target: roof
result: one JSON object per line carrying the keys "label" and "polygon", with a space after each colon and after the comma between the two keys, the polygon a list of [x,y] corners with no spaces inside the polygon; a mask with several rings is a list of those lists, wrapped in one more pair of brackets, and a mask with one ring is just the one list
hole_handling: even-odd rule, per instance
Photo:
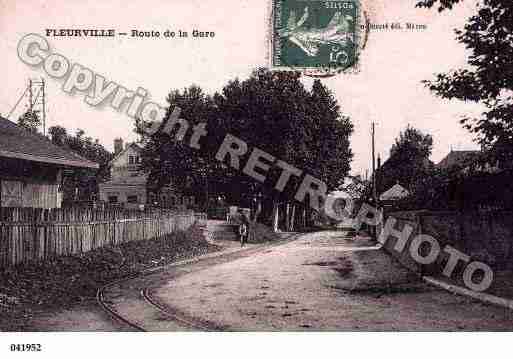
{"label": "roof", "polygon": [[124,149],[114,156],[114,158],[108,163],[111,164],[113,163],[131,148],[135,149],[136,151],[140,153],[142,150],[142,149],[136,142],[132,142],[132,143],[126,145]]}
{"label": "roof", "polygon": [[408,190],[403,187],[399,184],[395,184],[395,185],[391,187],[391,188],[380,195],[379,199],[383,201],[391,200],[395,200],[403,198],[409,195],[409,194]]}
{"label": "roof", "polygon": [[456,165],[464,165],[467,161],[475,159],[480,152],[478,151],[455,151],[451,150],[451,152],[442,160],[436,166],[441,169],[447,169]]}
{"label": "roof", "polygon": [[45,137],[39,134],[29,132],[10,121],[0,116],[0,157],[5,157],[64,166],[98,169],[99,165],[80,156],[70,151],[55,145]]}

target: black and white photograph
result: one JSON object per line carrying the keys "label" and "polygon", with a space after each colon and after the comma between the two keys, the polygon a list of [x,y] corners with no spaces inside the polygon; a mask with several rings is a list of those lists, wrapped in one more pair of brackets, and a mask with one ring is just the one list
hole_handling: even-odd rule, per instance
{"label": "black and white photograph", "polygon": [[46,357],[93,356],[284,357],[357,356],[432,357],[445,352],[467,358],[500,355],[513,325],[513,2],[503,0],[0,0],[0,333],[0,355],[11,358],[27,352]]}

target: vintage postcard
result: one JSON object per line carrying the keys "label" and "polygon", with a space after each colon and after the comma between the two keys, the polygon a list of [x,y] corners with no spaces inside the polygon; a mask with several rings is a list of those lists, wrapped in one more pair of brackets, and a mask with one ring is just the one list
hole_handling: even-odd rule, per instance
{"label": "vintage postcard", "polygon": [[[28,352],[49,357],[149,355],[296,357],[355,355],[434,356],[427,346],[470,358],[498,353],[506,341],[498,332],[513,331],[513,6],[510,1],[416,0],[0,0],[0,289],[0,352],[10,358]],[[483,343],[476,332],[494,332]],[[466,332],[465,336],[448,336],[445,332]]]}

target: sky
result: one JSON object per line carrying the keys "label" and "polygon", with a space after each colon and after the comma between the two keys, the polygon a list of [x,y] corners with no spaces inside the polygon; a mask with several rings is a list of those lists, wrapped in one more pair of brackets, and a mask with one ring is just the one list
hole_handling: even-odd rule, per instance
{"label": "sky", "polygon": [[[115,0],[103,1],[65,0],[0,0],[0,80],[0,114],[5,117],[12,109],[27,86],[29,78],[38,79],[45,77],[47,85],[47,126],[60,125],[71,131],[81,128],[112,151],[114,138],[121,137],[130,142],[138,139],[133,132],[133,120],[122,111],[118,112],[110,107],[95,108],[85,103],[83,93],[69,95],[62,91],[63,80],[49,78],[42,68],[30,68],[17,57],[17,44],[28,33],[45,34],[45,29],[76,29],[87,28],[114,29],[118,32],[145,31],[214,31],[214,38],[135,38],[131,37],[97,38],[47,37],[52,51],[63,55],[74,63],[78,63],[131,90],[141,87],[148,90],[151,100],[164,105],[168,91],[197,84],[210,93],[220,90],[226,82],[237,77],[244,80],[254,68],[268,65],[269,11],[270,0]],[[376,30],[370,32],[367,44],[360,57],[360,72],[350,75],[339,75],[322,80],[338,100],[344,114],[350,116],[356,128],[350,142],[353,150],[352,174],[364,174],[371,166],[371,149],[370,130],[372,121],[376,123],[376,150],[385,161],[394,140],[408,124],[432,135],[434,139],[432,160],[437,163],[451,150],[478,149],[469,132],[461,127],[459,120],[462,115],[479,114],[482,108],[476,104],[442,100],[434,96],[420,81],[433,78],[434,74],[465,66],[467,53],[463,46],[455,41],[454,28],[460,28],[475,11],[474,4],[461,4],[452,11],[440,14],[434,9],[415,9],[413,0],[373,0],[363,4],[372,24],[407,22],[427,25],[426,30]],[[28,100],[24,99],[9,118],[14,121],[27,109]],[[312,78],[304,78],[305,86],[311,86]]]}

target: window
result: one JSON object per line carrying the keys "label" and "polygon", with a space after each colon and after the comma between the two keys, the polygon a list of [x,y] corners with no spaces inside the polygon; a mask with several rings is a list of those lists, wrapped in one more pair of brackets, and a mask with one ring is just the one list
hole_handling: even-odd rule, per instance
{"label": "window", "polygon": [[136,160],[135,156],[131,155],[128,156],[128,161],[129,165],[131,165],[135,164],[135,160]]}
{"label": "window", "polygon": [[138,203],[138,196],[128,196],[127,199],[127,203]]}
{"label": "window", "polygon": [[118,203],[118,197],[116,196],[109,196],[108,199],[109,203],[114,204],[114,203]]}

